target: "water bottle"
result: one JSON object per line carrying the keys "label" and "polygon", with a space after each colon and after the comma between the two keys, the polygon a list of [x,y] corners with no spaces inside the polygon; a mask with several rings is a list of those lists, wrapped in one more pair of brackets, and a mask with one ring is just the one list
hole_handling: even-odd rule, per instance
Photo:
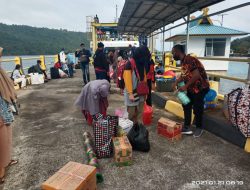
{"label": "water bottle", "polygon": [[[186,92],[178,92],[177,94],[177,98],[180,100],[183,105],[186,105],[190,103],[190,99],[189,98],[186,94]],[[179,87],[181,87],[185,85],[185,84],[183,81],[179,83],[178,86]]]}
{"label": "water bottle", "polygon": [[189,98],[186,94],[185,92],[178,92],[177,94],[177,98],[180,100],[183,105],[186,105],[190,103],[190,99]]}

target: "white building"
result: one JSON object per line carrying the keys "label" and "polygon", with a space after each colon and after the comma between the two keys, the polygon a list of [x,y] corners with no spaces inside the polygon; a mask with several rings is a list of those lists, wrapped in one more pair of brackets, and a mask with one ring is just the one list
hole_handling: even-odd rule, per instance
{"label": "white building", "polygon": [[[191,21],[189,25],[189,37],[187,53],[192,53],[199,57],[227,58],[229,58],[231,42],[231,37],[243,35],[247,35],[248,33],[220,26],[214,25],[209,17],[203,19],[201,15],[199,20]],[[228,66],[229,62],[227,61],[202,60],[201,60],[205,67],[209,71],[224,72],[228,70]],[[186,45],[186,30],[185,32],[172,36],[164,41],[172,42],[171,41],[175,44],[179,44]],[[203,9],[203,15],[206,16],[209,8]]]}

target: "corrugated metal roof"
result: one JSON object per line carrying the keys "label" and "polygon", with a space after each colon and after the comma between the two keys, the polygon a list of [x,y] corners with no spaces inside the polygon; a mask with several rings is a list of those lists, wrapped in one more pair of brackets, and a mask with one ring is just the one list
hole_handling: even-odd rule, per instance
{"label": "corrugated metal roof", "polygon": [[[189,35],[192,36],[222,36],[220,35],[232,36],[247,35],[248,33],[249,32],[245,32],[237,30],[224,27],[215,25],[199,24],[201,25],[192,26],[194,27],[189,28]],[[168,41],[172,41],[179,40],[183,35],[183,37],[186,36],[186,31],[179,34],[173,36],[165,40]]]}
{"label": "corrugated metal roof", "polygon": [[146,35],[160,28],[176,21],[181,18],[183,18],[189,14],[206,7],[220,2],[224,0],[126,0],[119,20],[118,27],[119,32],[125,33],[144,34]]}

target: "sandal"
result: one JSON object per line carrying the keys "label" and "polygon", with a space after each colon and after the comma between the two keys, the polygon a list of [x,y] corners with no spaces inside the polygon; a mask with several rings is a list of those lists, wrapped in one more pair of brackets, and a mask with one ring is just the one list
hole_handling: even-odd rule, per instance
{"label": "sandal", "polygon": [[5,181],[5,176],[4,176],[0,178],[0,185],[4,183]]}
{"label": "sandal", "polygon": [[8,163],[8,167],[14,165],[18,163],[18,160],[11,160],[9,164]]}

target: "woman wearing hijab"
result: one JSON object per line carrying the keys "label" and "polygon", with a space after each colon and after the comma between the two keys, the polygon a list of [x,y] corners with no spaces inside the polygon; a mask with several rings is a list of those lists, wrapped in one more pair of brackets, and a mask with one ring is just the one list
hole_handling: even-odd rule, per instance
{"label": "woman wearing hijab", "polygon": [[15,67],[14,72],[13,70],[12,75],[11,77],[14,81],[16,84],[21,83],[21,88],[25,88],[26,86],[26,80],[25,75],[22,75],[21,72],[21,65],[17,64]]}
{"label": "woman wearing hijab", "polygon": [[[0,184],[4,183],[5,171],[7,167],[17,163],[17,161],[15,160],[11,160],[12,138],[12,129],[10,125],[14,121],[14,117],[12,112],[10,106],[13,103],[11,102],[16,100],[16,96],[13,83],[2,68],[0,67]],[[2,61],[1,60],[3,48],[0,47],[0,62]]]}
{"label": "woman wearing hijab", "polygon": [[87,120],[87,116],[88,114],[93,115],[100,113],[106,115],[107,108],[108,106],[108,102],[107,98],[109,94],[111,85],[110,84],[107,80],[94,80],[85,85],[82,90],[81,93],[74,104],[78,107],[80,107],[86,118]]}
{"label": "woman wearing hijab", "polygon": [[[129,119],[133,121],[135,123],[133,124],[138,124],[142,123],[142,116],[145,99],[145,96],[139,96],[137,93],[137,89],[138,81],[142,81],[147,82],[146,72],[146,68],[143,55],[143,50],[141,47],[137,48],[136,49],[133,56],[126,65],[125,67],[123,76],[125,85],[124,93],[125,105],[127,106],[127,110],[129,115]],[[137,69],[138,73],[136,71]]]}

